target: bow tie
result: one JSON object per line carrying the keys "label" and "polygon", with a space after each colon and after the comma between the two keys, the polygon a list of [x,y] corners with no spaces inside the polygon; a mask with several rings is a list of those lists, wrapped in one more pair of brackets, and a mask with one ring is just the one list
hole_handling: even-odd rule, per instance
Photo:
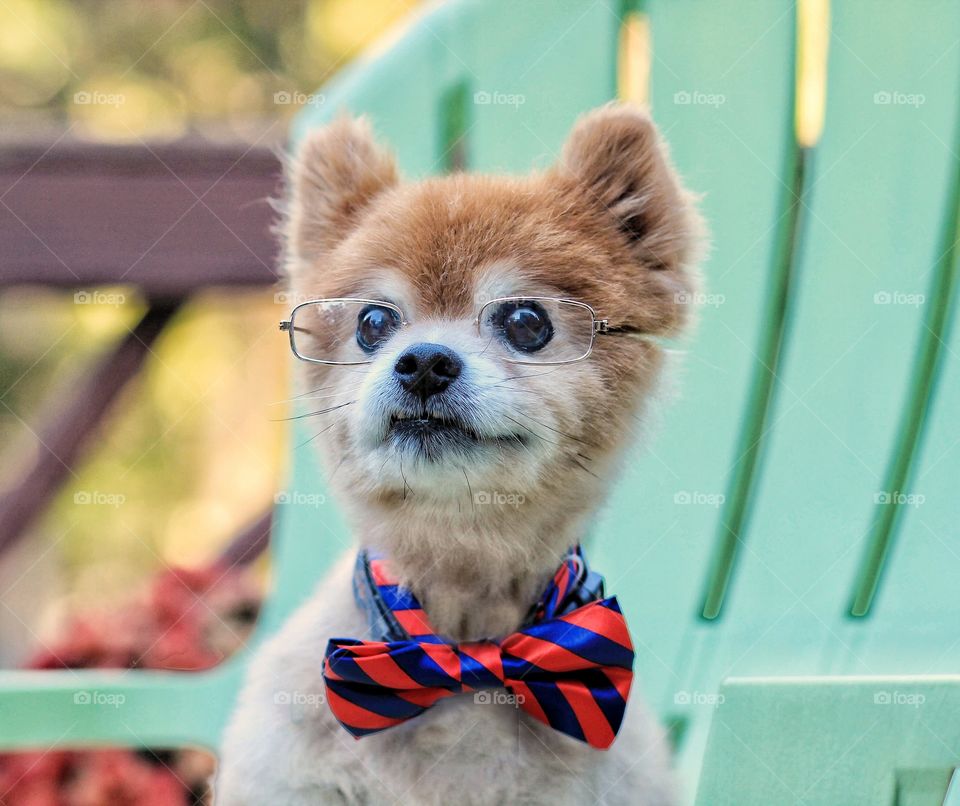
{"label": "bow tie", "polygon": [[[372,627],[387,640],[371,641],[335,638],[328,643],[324,667],[327,701],[339,723],[357,739],[399,724],[422,713],[439,700],[462,692],[475,692],[476,702],[511,702],[536,719],[595,748],[606,749],[612,744],[622,721],[631,684],[634,650],[616,597],[602,598],[602,579],[588,570],[578,547],[570,552],[531,613],[529,624],[502,639],[455,643],[437,637],[413,594],[395,584],[383,560],[359,553],[354,593],[370,614]],[[507,696],[488,693],[505,687]]]}

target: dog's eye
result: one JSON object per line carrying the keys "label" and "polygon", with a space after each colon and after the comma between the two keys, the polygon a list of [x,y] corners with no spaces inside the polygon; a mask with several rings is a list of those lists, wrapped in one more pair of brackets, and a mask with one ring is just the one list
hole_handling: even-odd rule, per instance
{"label": "dog's eye", "polygon": [[382,306],[368,305],[362,309],[358,317],[356,336],[357,343],[366,353],[371,353],[390,337],[399,326],[401,322],[400,318],[396,311]]}
{"label": "dog's eye", "polygon": [[534,352],[543,348],[551,339],[554,332],[552,322],[543,307],[534,300],[504,302],[493,314],[493,323],[501,332],[505,340],[513,347],[523,352]]}

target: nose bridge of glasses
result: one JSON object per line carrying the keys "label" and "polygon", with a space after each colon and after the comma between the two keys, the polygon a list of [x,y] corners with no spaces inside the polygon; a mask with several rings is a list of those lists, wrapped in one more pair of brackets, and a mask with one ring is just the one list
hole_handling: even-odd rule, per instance
{"label": "nose bridge of glasses", "polygon": [[478,333],[475,316],[457,317],[436,316],[419,319],[406,323],[395,336],[390,346],[395,349],[401,349],[406,346],[420,342],[439,344],[463,352],[470,352],[475,350]]}

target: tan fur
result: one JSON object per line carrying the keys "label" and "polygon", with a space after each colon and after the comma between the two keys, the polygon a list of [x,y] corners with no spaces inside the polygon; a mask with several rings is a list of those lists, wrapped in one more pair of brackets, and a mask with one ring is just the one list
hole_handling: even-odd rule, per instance
{"label": "tan fur", "polygon": [[[566,548],[582,540],[657,381],[663,361],[661,347],[646,337],[674,334],[686,323],[701,225],[690,196],[678,181],[652,122],[638,109],[611,104],[586,116],[576,125],[555,168],[519,179],[458,174],[416,183],[399,182],[392,157],[373,141],[367,124],[343,118],[310,137],[302,147],[292,175],[290,207],[285,226],[287,267],[297,299],[350,296],[383,299],[401,306],[411,324],[382,347],[372,364],[356,367],[300,365],[304,393],[322,390],[324,406],[347,404],[318,418],[319,440],[333,488],[346,508],[359,543],[386,551],[403,583],[413,589],[439,632],[458,640],[497,636],[517,628]],[[466,360],[471,403],[484,430],[522,435],[523,449],[486,446],[433,463],[396,454],[379,444],[380,396],[399,351],[416,341],[438,341],[458,350]],[[599,336],[589,359],[555,368],[512,364],[506,351],[479,345],[471,322],[483,300],[505,295],[558,296],[586,302],[624,334]],[[275,639],[262,668],[298,651],[305,627]],[[642,776],[651,794],[647,800],[612,797],[608,802],[666,803],[668,786],[647,768]],[[657,732],[645,721],[615,744],[658,743]],[[477,491],[511,493],[522,505],[477,505]],[[241,713],[227,747],[251,756]],[[408,728],[428,745],[436,708]],[[586,768],[601,776],[604,754],[579,746]],[[566,748],[565,738],[548,731],[545,741]],[[470,792],[463,802],[492,802]],[[330,608],[353,607],[351,602],[337,601]],[[624,790],[637,782],[624,773]],[[239,795],[222,803],[245,803]]]}

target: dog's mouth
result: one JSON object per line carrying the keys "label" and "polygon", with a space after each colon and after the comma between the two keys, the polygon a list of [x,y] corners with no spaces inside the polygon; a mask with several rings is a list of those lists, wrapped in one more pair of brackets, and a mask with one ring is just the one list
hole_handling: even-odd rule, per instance
{"label": "dog's mouth", "polygon": [[480,433],[459,419],[432,415],[425,413],[418,415],[395,414],[391,416],[386,438],[403,450],[410,450],[429,459],[436,459],[443,451],[454,450],[464,451],[487,445],[525,445],[524,437],[519,434],[485,435]]}

